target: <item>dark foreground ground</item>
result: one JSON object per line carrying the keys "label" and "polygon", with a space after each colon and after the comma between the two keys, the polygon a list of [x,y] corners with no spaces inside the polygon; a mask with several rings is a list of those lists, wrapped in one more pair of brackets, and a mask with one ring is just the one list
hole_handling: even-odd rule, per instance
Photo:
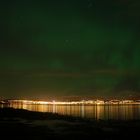
{"label": "dark foreground ground", "polygon": [[112,140],[117,140],[124,139],[122,140],[133,139],[140,139],[140,120],[134,121],[115,121],[111,120],[107,121],[100,120],[98,121],[94,120],[90,120],[79,118],[67,116],[57,115],[59,114],[45,113],[33,112],[25,110],[8,108],[3,108],[5,109],[0,109],[0,137],[5,139],[7,138],[14,139],[12,138],[25,139],[32,139],[36,140],[37,139],[41,140],[50,139],[88,139],[93,139]]}

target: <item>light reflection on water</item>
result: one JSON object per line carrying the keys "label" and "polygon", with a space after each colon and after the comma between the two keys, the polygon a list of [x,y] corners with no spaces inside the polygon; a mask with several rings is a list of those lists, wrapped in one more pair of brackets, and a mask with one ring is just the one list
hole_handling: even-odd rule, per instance
{"label": "light reflection on water", "polygon": [[[99,120],[99,119],[106,120],[110,119],[121,120],[140,120],[140,105],[54,105],[36,105],[18,104],[10,104],[9,107],[12,107],[18,109],[26,109],[32,111],[45,112],[60,113],[58,114],[69,115],[79,117],[87,118],[91,118]],[[3,107],[2,104],[0,107]]]}

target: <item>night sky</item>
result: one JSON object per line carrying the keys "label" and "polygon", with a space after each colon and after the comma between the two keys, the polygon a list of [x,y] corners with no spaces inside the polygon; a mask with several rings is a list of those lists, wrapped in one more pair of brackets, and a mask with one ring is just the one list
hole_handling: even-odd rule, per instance
{"label": "night sky", "polygon": [[0,96],[4,98],[43,98],[45,99],[49,96],[87,96],[86,95],[104,97],[115,96],[128,96],[139,95],[140,89],[140,25],[140,0],[44,0],[0,0],[0,32],[1,36],[0,43]]}

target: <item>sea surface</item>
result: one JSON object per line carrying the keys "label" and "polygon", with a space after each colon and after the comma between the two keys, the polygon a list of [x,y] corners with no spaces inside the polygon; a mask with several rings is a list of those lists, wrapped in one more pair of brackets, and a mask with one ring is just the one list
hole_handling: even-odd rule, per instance
{"label": "sea surface", "polygon": [[[99,119],[104,120],[111,120],[109,119],[118,120],[140,120],[140,105],[54,105],[37,105],[19,104],[11,104],[7,107],[11,107],[17,109],[25,109],[30,111],[45,112],[49,112],[61,114],[66,115],[74,116],[78,117],[94,119],[99,120]],[[8,106],[0,105],[1,108],[6,107]]]}

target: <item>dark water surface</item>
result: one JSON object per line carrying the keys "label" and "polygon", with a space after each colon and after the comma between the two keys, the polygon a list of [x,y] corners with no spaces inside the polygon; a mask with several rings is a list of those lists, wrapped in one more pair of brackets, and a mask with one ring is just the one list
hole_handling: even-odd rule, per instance
{"label": "dark water surface", "polygon": [[[10,104],[9,107],[12,107],[18,109],[26,109],[30,111],[45,112],[49,112],[56,113],[60,114],[73,116],[85,118],[92,118],[98,120],[100,119],[105,120],[113,119],[116,120],[140,120],[140,105],[36,105],[18,104]],[[0,107],[4,107],[4,105],[0,105]]]}

